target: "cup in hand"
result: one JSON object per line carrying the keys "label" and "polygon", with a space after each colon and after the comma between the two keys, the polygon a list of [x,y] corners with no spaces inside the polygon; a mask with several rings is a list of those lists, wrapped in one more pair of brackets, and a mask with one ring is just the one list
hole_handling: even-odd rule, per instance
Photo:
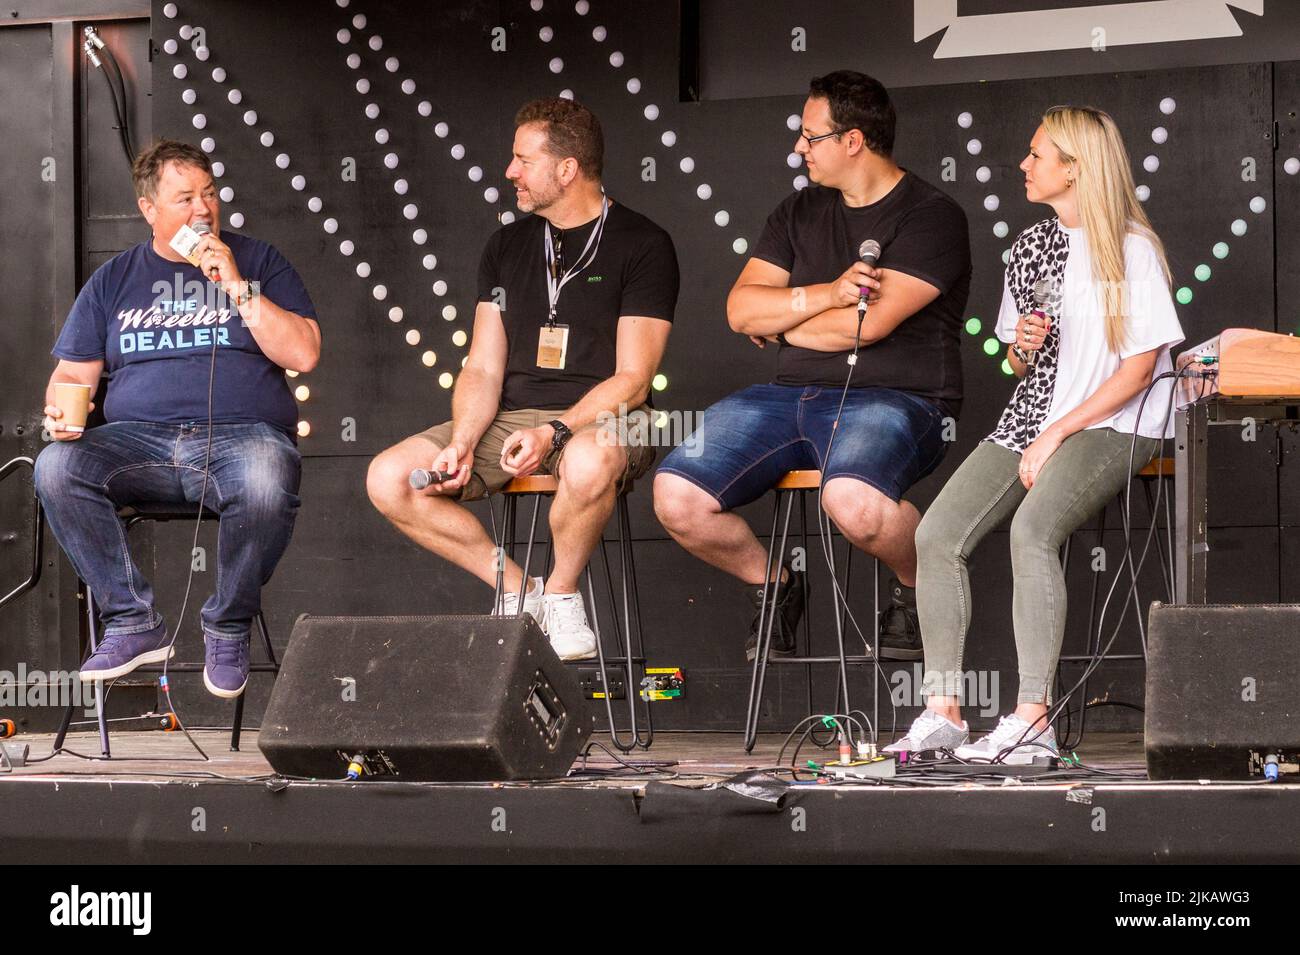
{"label": "cup in hand", "polygon": [[63,382],[54,385],[54,402],[62,414],[59,422],[63,430],[80,433],[85,430],[92,390],[89,385]]}

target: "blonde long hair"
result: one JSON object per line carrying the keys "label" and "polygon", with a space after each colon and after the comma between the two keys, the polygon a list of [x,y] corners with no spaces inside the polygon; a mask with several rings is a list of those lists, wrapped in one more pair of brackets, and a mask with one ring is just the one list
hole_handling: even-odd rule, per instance
{"label": "blonde long hair", "polygon": [[1167,285],[1172,286],[1172,278],[1162,242],[1156,234],[1137,196],[1128,154],[1116,124],[1108,113],[1092,107],[1059,106],[1049,109],[1042,117],[1043,128],[1060,153],[1062,162],[1073,164],[1077,205],[1091,254],[1094,277],[1102,284],[1107,343],[1118,354],[1124,341],[1130,301],[1127,289],[1124,248],[1126,236],[1132,232],[1146,237],[1155,248]]}

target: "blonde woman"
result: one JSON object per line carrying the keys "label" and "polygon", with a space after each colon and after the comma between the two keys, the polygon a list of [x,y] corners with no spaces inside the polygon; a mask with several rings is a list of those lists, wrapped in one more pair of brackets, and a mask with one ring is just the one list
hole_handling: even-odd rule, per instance
{"label": "blonde woman", "polygon": [[[1045,719],[1066,621],[1066,586],[1058,551],[1069,535],[1118,495],[1130,478],[1130,450],[1133,471],[1147,464],[1165,435],[1169,380],[1157,384],[1137,419],[1142,396],[1155,377],[1171,369],[1170,347],[1184,339],[1170,294],[1170,274],[1161,243],[1137,199],[1127,151],[1111,117],[1097,108],[1054,106],[1043,117],[1021,166],[1028,200],[1050,205],[1057,215],[1025,230],[1012,246],[996,333],[1008,345],[1007,360],[1020,381],[996,428],[958,468],[918,526],[917,604],[924,651],[926,710],[891,750],[917,752],[949,748],[960,758],[1022,764],[1057,751],[1053,732]],[[1017,705],[990,734],[972,745],[959,708],[962,663],[972,604],[967,561],[982,538],[1009,518],[1014,585],[1012,616],[1019,670]],[[1036,306],[1035,286],[1049,293],[1044,309]]]}

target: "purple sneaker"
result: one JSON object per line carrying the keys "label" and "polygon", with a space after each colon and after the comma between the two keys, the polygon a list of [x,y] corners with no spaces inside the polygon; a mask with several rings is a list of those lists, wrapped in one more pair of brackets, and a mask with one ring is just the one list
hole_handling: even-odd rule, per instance
{"label": "purple sneaker", "polygon": [[241,638],[218,638],[205,633],[205,650],[204,683],[209,692],[216,696],[229,699],[237,697],[244,692],[250,670],[250,640],[248,636]]}
{"label": "purple sneaker", "polygon": [[104,636],[95,651],[81,667],[80,678],[83,682],[104,681],[116,679],[146,664],[161,663],[173,656],[174,652],[166,627],[161,625],[153,630],[131,634],[113,634]]}

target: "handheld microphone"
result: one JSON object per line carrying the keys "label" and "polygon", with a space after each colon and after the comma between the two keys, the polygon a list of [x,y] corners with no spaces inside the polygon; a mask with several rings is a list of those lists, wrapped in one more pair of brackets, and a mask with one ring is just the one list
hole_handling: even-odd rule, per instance
{"label": "handheld microphone", "polygon": [[[1030,313],[1046,320],[1048,317],[1045,310],[1049,300],[1051,291],[1051,281],[1045,278],[1039,278],[1033,286],[1034,309]],[[1040,351],[1041,349],[1030,352],[1028,363],[1031,367],[1035,365]],[[1046,335],[1044,335],[1043,345],[1045,345]]]}
{"label": "handheld microphone", "polygon": [[429,470],[421,468],[415,468],[409,476],[409,486],[415,490],[423,490],[433,484],[440,484],[453,478],[454,474],[438,470]]}
{"label": "handheld microphone", "polygon": [[[881,247],[879,242],[873,239],[867,239],[862,242],[858,251],[860,259],[863,263],[869,266],[875,266],[881,253]],[[858,312],[860,321],[864,318],[867,307],[867,289],[861,288],[858,306]]]}
{"label": "handheld microphone", "polygon": [[[211,227],[206,221],[198,221],[192,227],[193,231],[200,236],[207,234],[211,234]],[[217,281],[219,277],[219,270],[214,267],[209,272],[209,279],[212,281]]]}

